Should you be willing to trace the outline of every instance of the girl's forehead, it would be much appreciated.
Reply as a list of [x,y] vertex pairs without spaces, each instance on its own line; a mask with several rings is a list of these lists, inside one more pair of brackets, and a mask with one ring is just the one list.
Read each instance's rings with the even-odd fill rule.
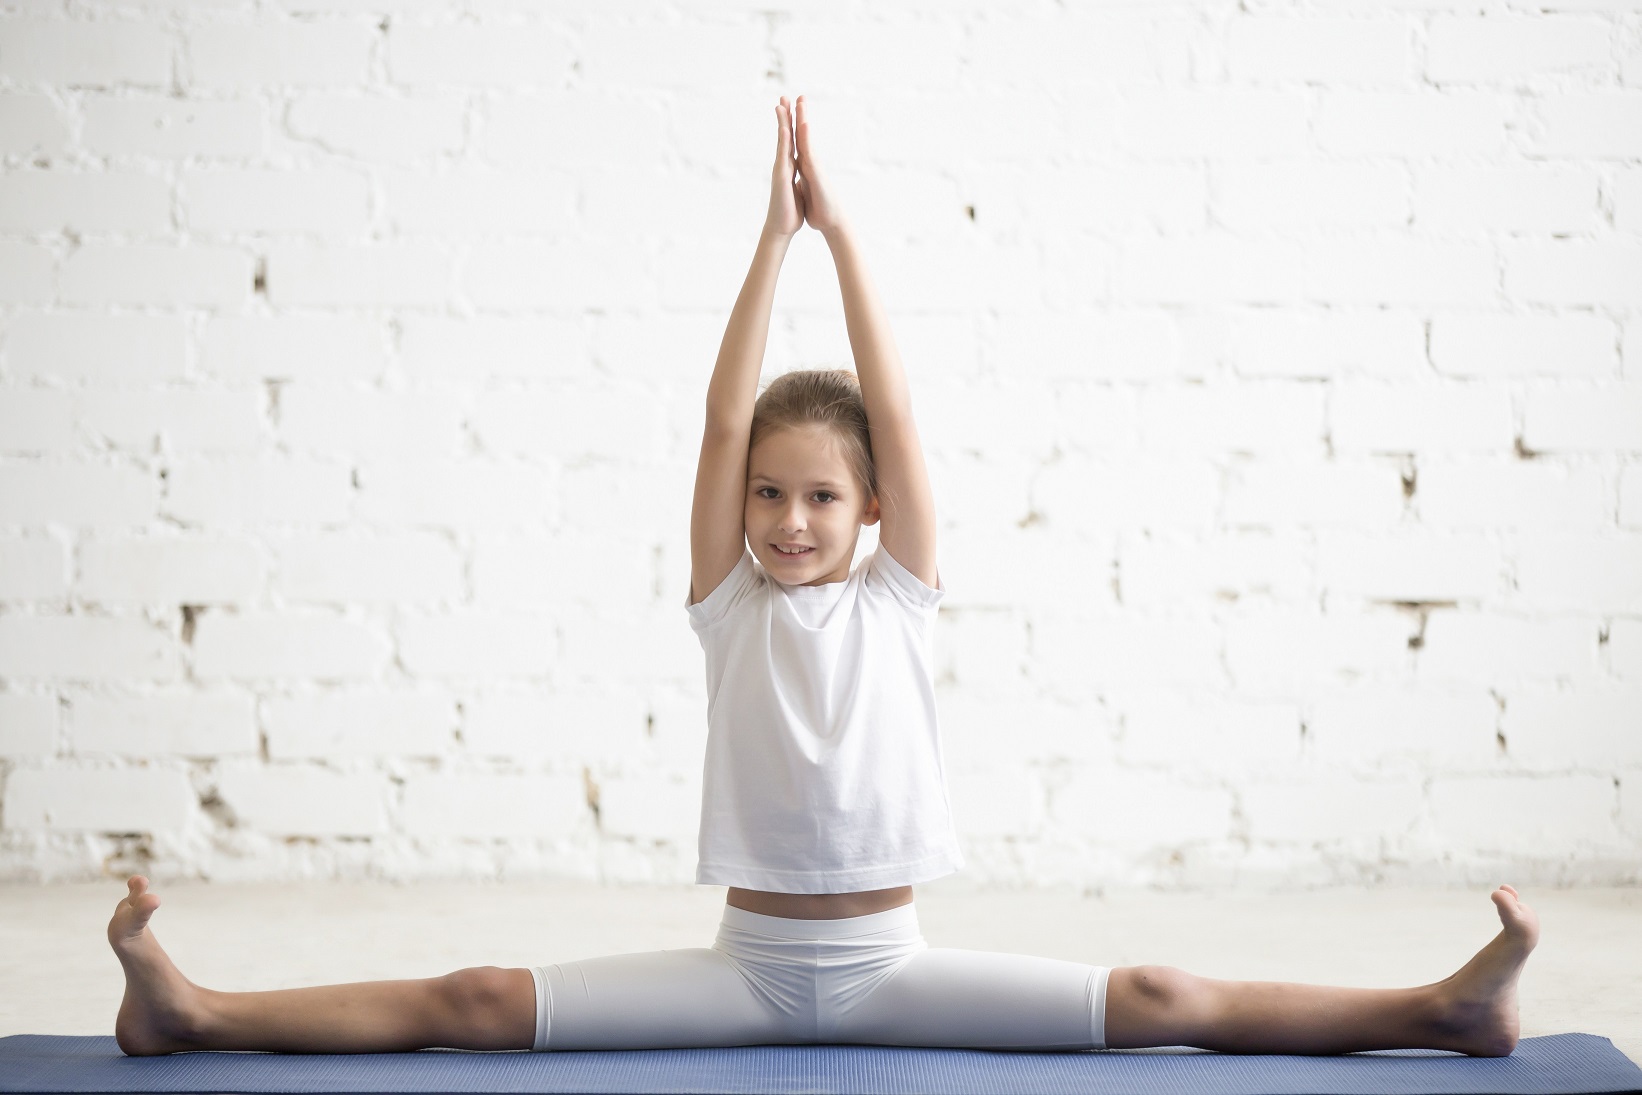
[[787,427],[767,434],[752,451],[770,460],[840,462],[844,460],[842,449],[832,431],[819,428]]

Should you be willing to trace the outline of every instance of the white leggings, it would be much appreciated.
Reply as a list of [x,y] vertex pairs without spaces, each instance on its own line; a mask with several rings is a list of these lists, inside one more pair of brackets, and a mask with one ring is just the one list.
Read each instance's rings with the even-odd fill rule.
[[1105,999],[1110,968],[1029,955],[929,947],[922,935],[913,904],[846,919],[815,920],[774,917],[726,906],[714,946],[612,955],[532,969],[538,1010],[533,1050],[593,1050],[732,1046],[760,1044],[851,1043],[910,1046],[1056,1050],[1105,1048]]

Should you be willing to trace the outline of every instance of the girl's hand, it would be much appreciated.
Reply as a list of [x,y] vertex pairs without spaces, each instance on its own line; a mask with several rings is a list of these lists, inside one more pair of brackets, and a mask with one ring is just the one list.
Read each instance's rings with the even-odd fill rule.
[[810,137],[804,96],[800,95],[797,100],[796,134],[798,171],[800,176],[797,186],[800,206],[809,225],[825,234],[843,226],[844,216],[834,196],[824,182],[817,168]]
[[794,155],[790,113],[787,99],[784,95],[776,109],[778,124],[778,144],[773,174],[770,204],[765,227],[766,231],[790,237],[806,222],[802,194],[795,180],[797,161]]

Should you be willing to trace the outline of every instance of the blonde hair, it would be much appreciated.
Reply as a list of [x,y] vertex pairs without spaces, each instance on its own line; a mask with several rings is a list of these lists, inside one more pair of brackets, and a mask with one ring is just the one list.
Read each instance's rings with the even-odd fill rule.
[[878,495],[878,485],[865,404],[857,375],[846,369],[790,370],[769,383],[755,402],[748,451],[769,433],[785,428],[820,427],[838,442],[858,485],[863,487],[868,498]]

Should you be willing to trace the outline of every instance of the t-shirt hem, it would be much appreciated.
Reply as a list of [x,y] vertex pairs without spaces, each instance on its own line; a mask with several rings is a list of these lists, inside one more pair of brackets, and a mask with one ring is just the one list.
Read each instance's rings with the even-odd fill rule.
[[696,884],[728,886],[773,892],[814,894],[856,892],[927,882],[954,873],[964,867],[964,860],[960,852],[946,851],[908,863],[887,867],[845,871],[800,871],[706,862],[698,862]]

